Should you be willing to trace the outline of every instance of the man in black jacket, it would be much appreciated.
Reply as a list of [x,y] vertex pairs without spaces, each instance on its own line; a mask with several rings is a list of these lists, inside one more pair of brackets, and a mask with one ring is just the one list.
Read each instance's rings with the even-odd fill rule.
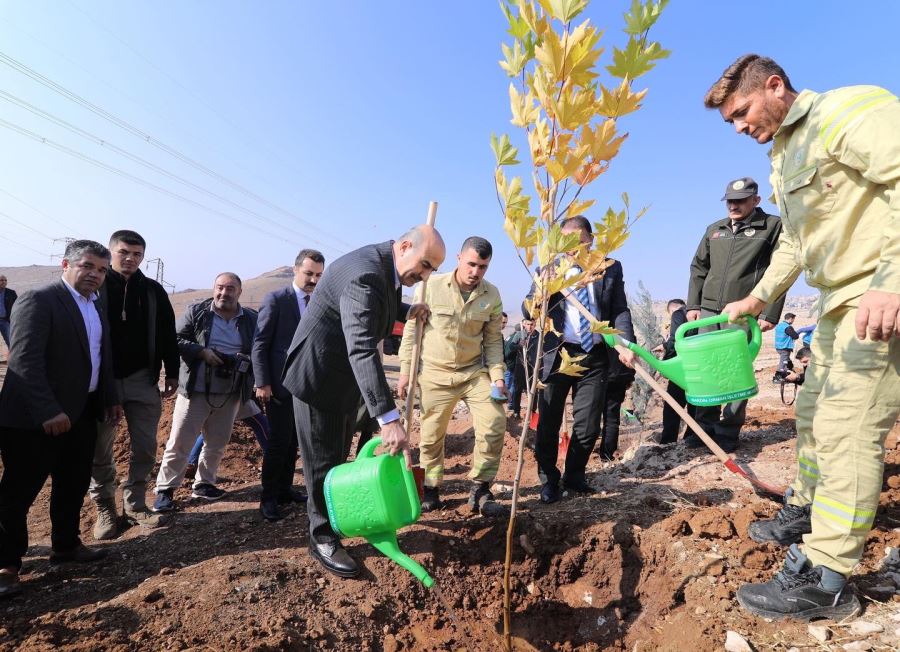
[[[762,277],[770,263],[772,254],[777,245],[782,226],[780,218],[766,213],[758,207],[760,200],[757,183],[748,176],[728,183],[723,199],[726,203],[728,216],[711,224],[706,230],[692,261],[686,316],[689,321],[720,314],[725,305],[748,295]],[[728,453],[738,446],[738,436],[745,420],[747,400],[731,402],[725,406],[697,407],[696,419],[706,432]],[[779,320],[785,297],[771,303],[759,317],[759,324],[763,332],[772,329]],[[701,332],[729,328],[747,328],[738,324],[721,324],[699,330]],[[698,437],[690,435],[685,438],[689,446],[699,447],[704,445]]]
[[[297,327],[311,300],[313,292],[324,271],[325,258],[318,250],[304,249],[297,255],[293,269],[294,276],[291,286],[268,293],[262,301],[252,352],[252,357],[257,399],[265,404],[271,430],[261,469],[262,492],[260,502],[260,511],[264,519],[271,522],[277,521],[285,516],[278,505],[294,503],[295,493],[292,487],[295,470],[298,444],[291,393],[281,385],[281,376],[289,347]],[[296,497],[305,501],[307,495],[297,493]]]
[[0,598],[10,597],[22,591],[17,577],[28,546],[27,513],[49,476],[52,480],[50,503],[52,564],[67,562],[92,562],[105,556],[105,551],[87,548],[80,540],[80,512],[90,480],[91,464],[99,419],[115,422],[123,415],[113,380],[109,334],[104,311],[96,306],[98,290],[103,283],[109,267],[109,251],[100,243],[78,239],[67,245],[62,264],[62,278],[47,286],[24,293],[16,305],[12,321],[12,349],[5,380],[0,393],[0,448],[4,470],[0,484]]
[[0,334],[8,350],[10,342],[10,317],[13,305],[17,298],[17,293],[13,290],[7,287],[7,279],[4,275],[0,275]]
[[[675,345],[675,334],[679,327],[687,321],[685,310],[685,302],[680,299],[671,299],[667,305],[667,312],[670,317],[670,323],[668,335],[663,344],[656,348],[654,352],[663,354],[663,361],[676,356]],[[668,403],[664,403],[663,410],[663,428],[658,442],[663,445],[677,442],[681,424],[681,418]],[[684,389],[669,379],[667,387],[668,394],[674,398],[679,405],[683,407],[687,404]],[[694,413],[695,406],[688,406],[688,412],[692,417]]]
[[291,343],[282,380],[284,386],[295,397],[294,408],[305,480],[309,496],[307,507],[310,535],[309,552],[327,570],[341,577],[353,577],[359,574],[359,567],[342,546],[337,535],[330,526],[324,495],[324,480],[329,470],[347,459],[361,400],[365,404],[370,415],[381,423],[381,439],[393,455],[402,451],[408,456],[408,439],[383,369],[378,344],[391,333],[396,320],[404,315],[409,319],[429,313],[424,306],[407,307],[401,300],[400,285],[409,287],[429,276],[445,259],[445,246],[438,232],[432,226],[420,225],[394,241],[366,246],[343,256],[329,266],[317,288]]
[[179,321],[176,332],[181,359],[178,391],[172,419],[172,427],[161,462],[156,484],[155,512],[174,511],[174,492],[183,482],[189,454],[199,432],[203,430],[205,442],[200,457],[193,486],[192,497],[211,501],[223,498],[226,492],[215,485],[218,466],[230,439],[236,414],[241,405],[250,398],[253,382],[252,367],[250,357],[258,317],[255,310],[242,307],[239,302],[242,285],[240,278],[232,272],[223,272],[215,278],[212,298],[190,306]]
[[[571,389],[573,396],[573,431],[566,457],[562,482],[566,489],[577,492],[590,493],[595,492],[585,479],[586,466],[600,432],[601,414],[604,407],[608,368],[608,349],[601,336],[590,333],[587,321],[561,292],[549,297],[549,316],[554,328],[545,335],[540,377],[545,386],[539,401],[539,421],[536,435],[535,450],[542,487],[540,495],[542,502],[553,503],[560,499],[560,471],[556,466],[559,433],[566,399]],[[635,338],[625,292],[622,265],[616,260],[605,271],[603,278],[590,284],[581,291],[584,306],[599,320],[607,321],[632,342]],[[563,234],[577,233],[584,245],[590,246],[594,239],[590,223],[583,215],[565,219],[560,226]],[[587,368],[579,377],[558,373],[563,349],[572,357],[585,356],[578,364]],[[633,366],[634,354],[630,350],[619,357],[626,366]],[[523,307],[525,318],[533,318]],[[580,292],[572,291],[576,299]],[[529,297],[535,293],[532,286]]]
[[[101,293],[110,330],[114,379],[121,398],[129,433],[130,453],[128,476],[123,485],[123,511],[126,522],[148,528],[159,527],[162,518],[148,509],[146,503],[147,482],[156,461],[158,424],[161,416],[160,371],[165,365],[164,397],[170,396],[177,390],[179,357],[175,331],[175,317],[167,293],[159,283],[144,276],[140,270],[146,247],[145,239],[133,230],[119,230],[110,237],[111,267]],[[93,533],[96,540],[114,539],[119,533],[115,496],[117,482],[113,448],[115,428],[108,424],[100,424],[94,456],[90,494],[98,511]]]

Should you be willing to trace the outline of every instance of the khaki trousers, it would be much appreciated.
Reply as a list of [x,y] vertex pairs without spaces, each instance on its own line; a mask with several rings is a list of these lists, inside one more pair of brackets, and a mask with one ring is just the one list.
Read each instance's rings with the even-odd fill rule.
[[798,473],[792,487],[795,493],[788,501],[795,505],[812,505],[812,532],[804,536],[805,552],[813,565],[822,565],[848,576],[862,555],[866,538],[872,527],[883,481],[884,443],[900,412],[900,340],[896,336],[889,342],[859,341],[855,333],[856,307],[844,305],[821,317],[812,344],[812,358],[796,402]]
[[[138,511],[146,507],[146,486],[156,460],[157,446],[157,430],[161,414],[161,398],[158,385],[150,380],[151,376],[149,369],[142,369],[124,378],[116,380],[121,397],[130,442],[130,456],[127,480],[123,484],[123,503],[125,511]],[[101,422],[98,426],[97,439],[94,451],[90,496],[96,502],[114,503],[117,482],[113,448],[116,426]]]
[[204,484],[215,484],[217,470],[231,436],[235,418],[241,405],[240,395],[210,394],[208,398],[200,391],[190,398],[178,393],[172,419],[172,427],[161,462],[156,483],[156,492],[180,487],[183,481],[189,455],[199,433],[204,432],[204,444],[200,457],[193,486]]
[[421,425],[420,462],[425,471],[424,485],[430,487],[440,487],[444,473],[444,444],[447,427],[454,408],[460,400],[464,401],[472,415],[475,434],[475,443],[472,468],[469,474],[470,479],[481,481],[492,481],[498,472],[506,426],[506,418],[503,403],[490,399],[491,382],[487,372],[481,372],[466,380],[454,382],[453,374],[440,374],[423,370],[419,382],[421,393]]

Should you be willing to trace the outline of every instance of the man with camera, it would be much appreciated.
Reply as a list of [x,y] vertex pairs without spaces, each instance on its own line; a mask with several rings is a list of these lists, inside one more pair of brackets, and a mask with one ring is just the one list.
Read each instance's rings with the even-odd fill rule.
[[182,484],[189,454],[198,432],[203,430],[206,442],[200,457],[193,486],[192,497],[213,501],[223,497],[225,492],[215,486],[217,469],[231,435],[235,417],[241,404],[249,398],[253,383],[250,355],[257,323],[257,311],[243,308],[238,301],[241,293],[241,280],[235,273],[225,272],[215,278],[212,298],[190,306],[179,321],[177,333],[181,362],[178,394],[173,414],[172,427],[157,478],[154,511],[165,512],[174,510],[174,490]]

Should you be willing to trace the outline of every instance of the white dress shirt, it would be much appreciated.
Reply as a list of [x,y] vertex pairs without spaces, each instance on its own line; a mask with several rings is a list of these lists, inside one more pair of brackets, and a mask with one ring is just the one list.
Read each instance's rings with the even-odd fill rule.
[[63,278],[63,281],[76,303],[82,316],[87,334],[91,363],[91,376],[88,391],[93,392],[97,390],[101,360],[102,322],[94,302],[98,299],[98,295],[94,292],[88,299],[78,292]]

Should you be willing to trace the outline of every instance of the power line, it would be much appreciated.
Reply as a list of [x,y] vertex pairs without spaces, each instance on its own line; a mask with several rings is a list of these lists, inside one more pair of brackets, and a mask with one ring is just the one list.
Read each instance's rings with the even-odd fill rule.
[[4,189],[0,188],[0,192],[8,196],[31,209],[37,213],[63,227],[69,231],[76,231],[76,229],[64,223],[42,211],[31,204]]
[[[149,188],[180,200],[208,212],[253,229],[260,233],[268,235],[281,241],[285,241],[284,236],[267,231],[228,214],[200,203],[194,200],[140,178],[127,172],[86,155],[49,139],[29,130],[0,118],[0,125],[90,164]],[[287,240],[298,246],[303,246],[296,241]]]
[[308,226],[348,248],[353,248],[350,244],[324,231],[314,224],[260,196],[252,191],[220,174],[154,137],[148,133],[73,92],[4,53],[0,51],[0,63],[3,63],[112,123],[220,182],[272,209]]
[[[100,29],[104,31],[128,49],[136,56],[185,92],[191,95],[205,108],[234,130],[247,143],[252,142],[244,135],[244,130],[221,113],[194,89],[183,84],[179,80],[157,65],[120,36],[81,7],[69,0],[69,4]],[[296,172],[300,173],[296,166],[287,160],[277,151],[264,142],[260,144],[282,164],[293,169]]]
[[40,251],[22,243],[0,234],[0,239],[6,240],[16,245],[24,248],[34,252],[44,257],[50,257],[50,255],[46,253]]
[[21,221],[2,211],[0,211],[0,215],[19,225],[24,227],[36,233],[41,236],[53,241],[53,237],[40,231]]
[[0,90],[1,98],[90,141],[100,146],[113,151],[133,161],[166,177],[251,215],[276,227],[284,229],[324,247],[331,247],[321,241],[311,237],[307,234],[280,223],[268,217],[194,183],[116,145],[63,119],[41,109],[5,91]]

